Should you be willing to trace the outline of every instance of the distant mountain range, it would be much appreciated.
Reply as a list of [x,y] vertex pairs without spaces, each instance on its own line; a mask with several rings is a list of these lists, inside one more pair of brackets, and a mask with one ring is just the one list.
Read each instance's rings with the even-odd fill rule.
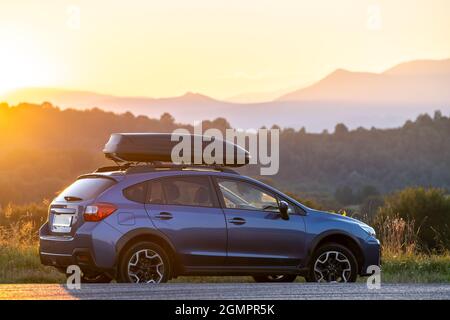
[[448,104],[450,100],[450,59],[438,61],[423,60],[400,64],[380,74],[363,72],[352,72],[340,69],[337,70],[318,82],[308,87],[300,89],[282,96],[277,100],[284,101],[333,101],[366,102],[387,104],[412,103]]
[[91,92],[46,88],[29,88],[19,89],[8,93],[0,99],[11,104],[22,102],[40,103],[47,101],[63,108],[83,109],[97,107],[105,110],[121,113],[129,111],[137,115],[146,115],[155,118],[168,111],[179,122],[191,123],[196,120],[213,119],[219,117],[225,118],[235,127],[247,129],[276,124],[281,126],[299,128],[305,126],[308,131],[332,130],[337,122],[344,122],[349,128],[374,126],[381,128],[400,126],[408,119],[414,119],[418,114],[440,110],[445,114],[450,114],[450,59],[445,60],[419,60],[400,64],[382,73],[355,72],[339,69],[312,85],[286,94],[274,100],[260,103],[240,103],[228,101],[220,101],[198,93],[189,92],[181,96],[165,98],[131,97],[119,97]]

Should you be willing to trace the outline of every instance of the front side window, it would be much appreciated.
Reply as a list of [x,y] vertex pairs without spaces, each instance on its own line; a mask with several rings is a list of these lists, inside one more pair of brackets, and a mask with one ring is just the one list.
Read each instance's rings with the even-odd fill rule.
[[146,203],[151,204],[164,204],[165,200],[164,193],[161,180],[157,180],[153,181],[150,181],[148,185],[148,190]]
[[226,208],[236,209],[259,210],[278,212],[278,201],[272,194],[250,183],[237,180],[232,180],[218,179],[218,185],[223,197],[224,203]]
[[[200,176],[191,177],[173,177],[162,179],[160,180],[162,189],[165,199],[165,203],[169,205],[184,205],[189,206],[212,207],[216,206],[214,200],[210,182],[208,177]],[[157,192],[159,195],[160,191],[158,186]]]
[[288,213],[291,214],[299,214],[302,212],[302,208],[301,210],[300,208],[289,201],[287,200],[282,200],[288,203]]

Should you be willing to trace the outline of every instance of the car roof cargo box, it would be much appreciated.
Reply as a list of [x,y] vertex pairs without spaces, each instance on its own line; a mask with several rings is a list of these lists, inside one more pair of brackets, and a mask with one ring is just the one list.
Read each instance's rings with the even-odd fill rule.
[[[182,141],[181,139],[191,139],[190,144],[191,164],[195,164],[194,153],[196,143],[201,146],[202,154],[205,147],[211,143],[211,138],[204,142],[203,136],[191,134],[173,134],[178,137],[172,141],[172,133],[115,133],[112,134],[103,151],[106,157],[117,162],[172,162],[171,154],[174,147]],[[232,167],[238,167],[249,163],[250,157],[250,153],[238,145],[225,140],[218,140],[214,143],[222,143],[222,148],[223,158],[221,163],[206,163],[202,157],[202,164],[211,164],[222,165]],[[233,160],[232,164],[226,162],[228,156],[228,161]],[[226,153],[230,150],[234,153]]]

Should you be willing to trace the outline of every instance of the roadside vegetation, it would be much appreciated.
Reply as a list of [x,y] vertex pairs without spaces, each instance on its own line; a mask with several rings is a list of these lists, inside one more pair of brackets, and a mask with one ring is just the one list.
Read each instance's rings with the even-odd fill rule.
[[[238,170],[244,174],[253,176],[291,195],[312,208],[346,214],[364,221],[375,227],[383,248],[382,279],[391,282],[450,282],[450,172],[450,118],[437,110],[433,116],[424,114],[398,128],[389,129],[361,128],[350,130],[343,124],[337,124],[333,132],[311,133],[303,129],[282,128],[280,132],[280,172],[274,176],[258,176],[259,168],[250,166]],[[0,283],[25,282],[62,282],[65,277],[51,268],[41,266],[38,254],[38,229],[47,219],[47,202],[40,199],[50,199],[79,175],[109,163],[100,151],[112,132],[171,132],[177,128],[185,128],[192,131],[192,125],[179,123],[167,112],[158,119],[126,113],[116,114],[95,108],[88,110],[60,109],[49,103],[37,104],[22,103],[16,106],[0,103],[0,229]],[[219,282],[226,281],[250,281],[249,277],[197,277],[177,279],[173,281]],[[223,131],[231,126],[225,118],[218,118],[212,121],[203,121],[203,129],[216,128]],[[85,129],[88,127],[95,128],[95,135]],[[424,188],[407,186],[429,186]]]
[[0,212],[0,283],[59,283],[64,281],[65,276],[58,272],[53,268],[41,265],[39,258],[38,237],[38,229],[41,222],[45,222],[46,209],[44,204],[40,205],[33,204],[29,206],[8,206]]
[[[407,122],[401,127],[388,129],[366,128],[349,129],[342,123],[337,124],[333,132],[312,133],[304,129],[280,128],[280,146],[279,173],[273,176],[258,176],[260,171],[258,165],[251,165],[238,169],[241,173],[265,180],[272,180],[275,187],[315,200],[328,209],[338,209],[343,206],[350,207],[363,204],[369,214],[374,214],[382,196],[409,186],[429,186],[450,189],[450,117],[436,110],[434,115],[423,114]],[[22,103],[16,106],[0,103],[0,205],[5,206],[10,202],[20,204],[39,202],[45,198],[51,198],[80,174],[93,171],[99,166],[112,164],[101,152],[111,133],[116,132],[171,132],[179,127],[193,131],[192,124],[183,124],[166,112],[159,119],[133,115],[129,112],[118,114],[94,108],[89,110],[60,109],[50,103],[36,104]],[[225,117],[203,122],[203,129],[215,128],[223,131],[231,126]],[[95,128],[95,134],[90,130],[85,128]]]
[[[445,282],[450,283],[450,227],[450,198],[445,194],[444,190],[432,188],[408,188],[384,197],[382,206],[378,207],[375,216],[369,219],[369,223],[375,227],[378,236],[382,244],[382,282]],[[66,277],[50,267],[45,267],[40,264],[38,253],[38,228],[47,220],[47,201],[38,204],[22,205],[6,205],[0,211],[0,283],[62,283]],[[173,282],[243,282],[252,281],[250,277],[180,277]],[[321,205],[313,201],[306,201],[310,206],[320,208]],[[359,219],[365,214],[358,214]],[[304,281],[300,277],[298,281]]]

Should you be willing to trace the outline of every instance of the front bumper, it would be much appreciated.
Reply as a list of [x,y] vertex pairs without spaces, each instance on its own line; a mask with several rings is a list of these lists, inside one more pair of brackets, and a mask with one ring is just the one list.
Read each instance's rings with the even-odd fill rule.
[[368,268],[371,266],[381,267],[381,248],[379,240],[373,237],[369,237],[365,242],[362,248],[364,255],[364,263],[360,271],[360,275],[365,276],[371,275],[373,273],[368,272]]

